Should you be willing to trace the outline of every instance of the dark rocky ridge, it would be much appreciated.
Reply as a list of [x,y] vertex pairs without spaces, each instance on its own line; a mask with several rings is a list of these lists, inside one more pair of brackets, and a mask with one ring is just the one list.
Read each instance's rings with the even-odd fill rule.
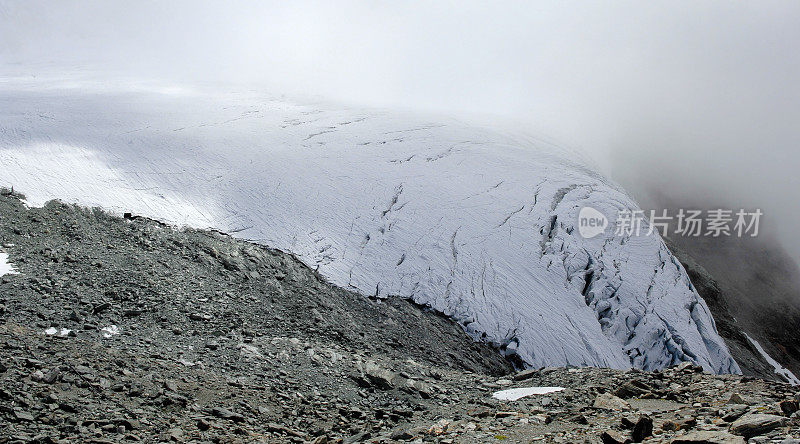
[[[511,367],[490,344],[475,343],[452,321],[401,299],[374,300],[331,286],[290,255],[209,231],[175,228],[142,218],[122,219],[104,213],[55,202],[29,210],[11,194],[0,197],[0,245],[21,273],[0,277],[0,442],[386,442],[422,440],[428,442],[622,442],[633,439],[655,442],[709,442],[709,438],[741,442],[741,436],[758,436],[766,442],[800,435],[796,390],[786,384],[732,376],[713,376],[686,364],[661,372],[552,368],[511,373]],[[496,390],[530,386],[562,386],[565,391],[513,401],[498,401],[490,396]],[[102,328],[116,326],[120,333],[104,337]]]
[[730,237],[711,238],[675,236],[667,240],[669,247],[685,267],[693,283],[710,308],[720,333],[745,374],[771,379],[779,379],[772,366],[768,364],[745,336],[745,332],[759,342],[768,354],[796,375],[800,374],[800,271],[791,258],[777,246],[758,239]]
[[712,313],[720,336],[724,339],[732,355],[739,365],[745,375],[775,380],[779,379],[772,366],[767,363],[746,337],[731,312],[730,300],[720,287],[718,283],[702,265],[698,264],[694,259],[672,243],[668,241],[669,248],[682,264],[686,270],[693,284],[700,295],[704,299]]

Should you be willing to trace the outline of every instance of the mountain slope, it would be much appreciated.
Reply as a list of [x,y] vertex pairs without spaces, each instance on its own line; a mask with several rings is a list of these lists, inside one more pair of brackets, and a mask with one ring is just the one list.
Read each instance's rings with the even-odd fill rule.
[[763,346],[768,356],[773,357],[795,374],[800,373],[800,297],[797,290],[800,286],[800,271],[793,261],[780,246],[769,241],[755,238],[686,238],[676,237],[669,239],[670,248],[682,262],[701,295],[707,302],[713,313],[721,334],[744,373],[766,378],[777,378],[774,368],[762,355],[750,337]]
[[620,209],[637,207],[623,191],[561,151],[517,136],[476,128],[456,121],[312,104],[301,105],[253,92],[220,92],[156,87],[139,83],[102,83],[8,77],[0,88],[0,178],[27,194],[33,205],[55,198],[202,227],[212,227],[292,253],[334,283],[367,295],[408,297],[453,317],[476,337],[492,342],[531,366],[576,365],[653,369],[688,360],[720,373],[740,371],[717,333],[709,310],[693,288],[685,272],[658,236],[614,236],[611,230],[587,240],[576,233],[579,209],[590,205],[613,219]]
[[[745,442],[732,434],[751,435],[756,431],[740,425],[772,414],[771,426],[759,428],[760,440],[781,440],[800,432],[796,389],[786,384],[732,375],[713,376],[685,363],[659,372],[581,368],[549,368],[511,373],[511,365],[489,346],[473,341],[452,321],[400,298],[373,299],[333,286],[289,254],[211,231],[175,227],[140,217],[124,219],[91,209],[51,201],[42,208],[25,208],[15,196],[0,191],[0,247],[18,272],[0,276],[0,442],[223,442],[286,443],[509,442],[606,442],[613,435],[621,442],[654,433],[645,442],[674,442],[700,432],[710,442]],[[529,392],[546,393],[509,400],[502,394]]]

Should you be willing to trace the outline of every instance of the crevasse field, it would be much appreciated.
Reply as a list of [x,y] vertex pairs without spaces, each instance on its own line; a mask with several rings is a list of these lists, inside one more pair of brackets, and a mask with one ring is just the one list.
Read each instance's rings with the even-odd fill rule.
[[[620,236],[614,234],[614,220],[619,210],[638,208],[623,190],[587,168],[573,155],[528,138],[447,119],[294,101],[260,92],[232,89],[178,88],[132,81],[102,82],[86,78],[6,75],[0,79],[0,184],[25,193],[31,206],[57,199],[199,227],[211,227],[290,252],[336,284],[372,296],[400,295],[431,306],[460,322],[471,335],[496,343],[534,367],[563,365],[656,369],[689,359],[716,373],[740,372],[716,330],[707,305],[698,296],[684,270],[657,235]],[[578,234],[578,211],[588,205],[610,217],[610,227],[601,235],[586,240]]]

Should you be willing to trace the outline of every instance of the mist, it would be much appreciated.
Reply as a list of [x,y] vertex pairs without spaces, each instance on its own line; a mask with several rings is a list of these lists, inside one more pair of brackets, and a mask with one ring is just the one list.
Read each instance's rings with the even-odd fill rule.
[[792,1],[730,2],[476,2],[197,2],[193,1],[81,2],[0,1],[0,68],[24,67],[105,69],[118,75],[163,79],[172,82],[217,82],[242,84],[279,93],[313,95],[345,103],[446,113],[489,124],[506,124],[561,146],[582,150],[594,159],[602,171],[625,186],[647,209],[665,205],[763,209],[763,234],[778,238],[796,260],[800,257],[800,239],[793,230],[800,218],[798,199],[800,160],[800,51],[800,3]]

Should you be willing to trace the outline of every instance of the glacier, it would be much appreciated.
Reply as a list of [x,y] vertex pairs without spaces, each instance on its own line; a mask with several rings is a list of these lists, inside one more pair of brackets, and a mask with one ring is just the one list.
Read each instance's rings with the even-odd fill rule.
[[[454,318],[476,339],[490,342],[530,366],[594,366],[653,370],[689,360],[716,374],[741,372],[718,333],[708,307],[695,291],[685,271],[657,234],[617,235],[613,226],[619,211],[639,207],[620,187],[600,175],[577,155],[525,135],[446,117],[336,105],[317,100],[293,100],[251,89],[214,86],[172,86],[134,80],[100,80],[87,76],[6,75],[0,77],[0,184],[24,193],[32,206],[54,199],[156,218],[170,223],[213,228],[292,253],[331,282],[377,299],[392,295],[410,298]],[[584,239],[578,232],[578,213],[588,206],[609,217],[609,227],[598,236]]]

